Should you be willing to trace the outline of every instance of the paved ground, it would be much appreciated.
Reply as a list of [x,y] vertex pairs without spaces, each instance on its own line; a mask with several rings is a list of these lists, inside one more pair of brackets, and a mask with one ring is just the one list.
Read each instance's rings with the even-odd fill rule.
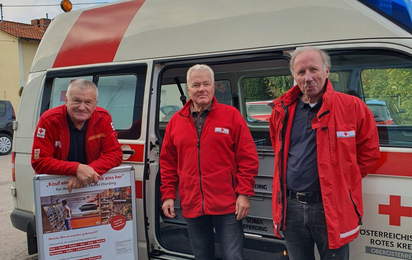
[[0,258],[6,260],[25,260],[30,259],[35,260],[38,256],[30,256],[27,254],[26,235],[25,233],[14,228],[11,223],[10,218],[10,214],[14,208],[11,194],[10,193],[10,188],[12,183],[11,168],[11,155],[7,155],[3,156],[0,156],[0,222]]

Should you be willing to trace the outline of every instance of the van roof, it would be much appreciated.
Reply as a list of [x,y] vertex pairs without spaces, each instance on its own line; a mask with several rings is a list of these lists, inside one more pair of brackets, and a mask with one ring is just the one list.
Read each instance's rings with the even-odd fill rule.
[[59,15],[52,22],[42,40],[33,63],[32,71],[41,71],[46,69],[100,63],[137,60],[171,58],[182,56],[207,54],[270,48],[283,48],[339,41],[343,43],[348,40],[371,41],[380,42],[376,39],[403,37],[412,38],[409,33],[379,15],[364,5],[354,0],[311,0],[282,1],[264,0],[217,0],[199,1],[177,0],[136,0],[132,1],[121,1],[87,9],[74,11]]

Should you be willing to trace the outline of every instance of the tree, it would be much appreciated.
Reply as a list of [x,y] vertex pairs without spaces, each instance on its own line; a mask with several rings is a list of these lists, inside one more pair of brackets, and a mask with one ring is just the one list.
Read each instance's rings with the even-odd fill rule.
[[248,78],[243,80],[245,99],[246,102],[255,101],[271,100],[275,99],[285,93],[290,87],[290,76],[275,76],[271,77],[264,77]]

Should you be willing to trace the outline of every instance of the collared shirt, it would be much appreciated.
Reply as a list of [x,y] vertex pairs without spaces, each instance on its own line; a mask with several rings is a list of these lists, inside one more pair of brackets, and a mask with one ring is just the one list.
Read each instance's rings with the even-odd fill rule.
[[70,138],[70,146],[68,154],[67,161],[75,161],[83,164],[87,164],[87,159],[85,147],[86,143],[85,137],[86,135],[86,131],[88,123],[88,119],[85,123],[81,130],[79,130],[75,127],[68,114],[67,113],[67,118],[69,126]]
[[297,103],[296,109],[292,125],[290,139],[290,145],[287,163],[287,189],[297,192],[313,192],[320,193],[320,186],[317,161],[316,129],[312,129],[311,121],[315,118],[321,106],[321,100],[312,107],[311,105],[302,101],[299,95]]
[[200,137],[203,126],[207,117],[210,112],[212,105],[213,102],[211,102],[211,104],[205,109],[202,112],[194,111],[193,102],[190,107],[190,112],[192,116],[196,130],[197,130],[198,137]]

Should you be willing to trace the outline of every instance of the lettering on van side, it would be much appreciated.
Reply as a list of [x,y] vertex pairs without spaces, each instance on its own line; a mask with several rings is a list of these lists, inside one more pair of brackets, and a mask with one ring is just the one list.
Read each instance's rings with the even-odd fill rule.
[[255,184],[254,187],[254,189],[267,190],[267,185],[265,184]]
[[264,232],[268,232],[268,227],[264,225],[264,223],[262,219],[256,218],[247,217],[245,220],[246,223],[243,224],[243,228],[245,229],[257,231]]

